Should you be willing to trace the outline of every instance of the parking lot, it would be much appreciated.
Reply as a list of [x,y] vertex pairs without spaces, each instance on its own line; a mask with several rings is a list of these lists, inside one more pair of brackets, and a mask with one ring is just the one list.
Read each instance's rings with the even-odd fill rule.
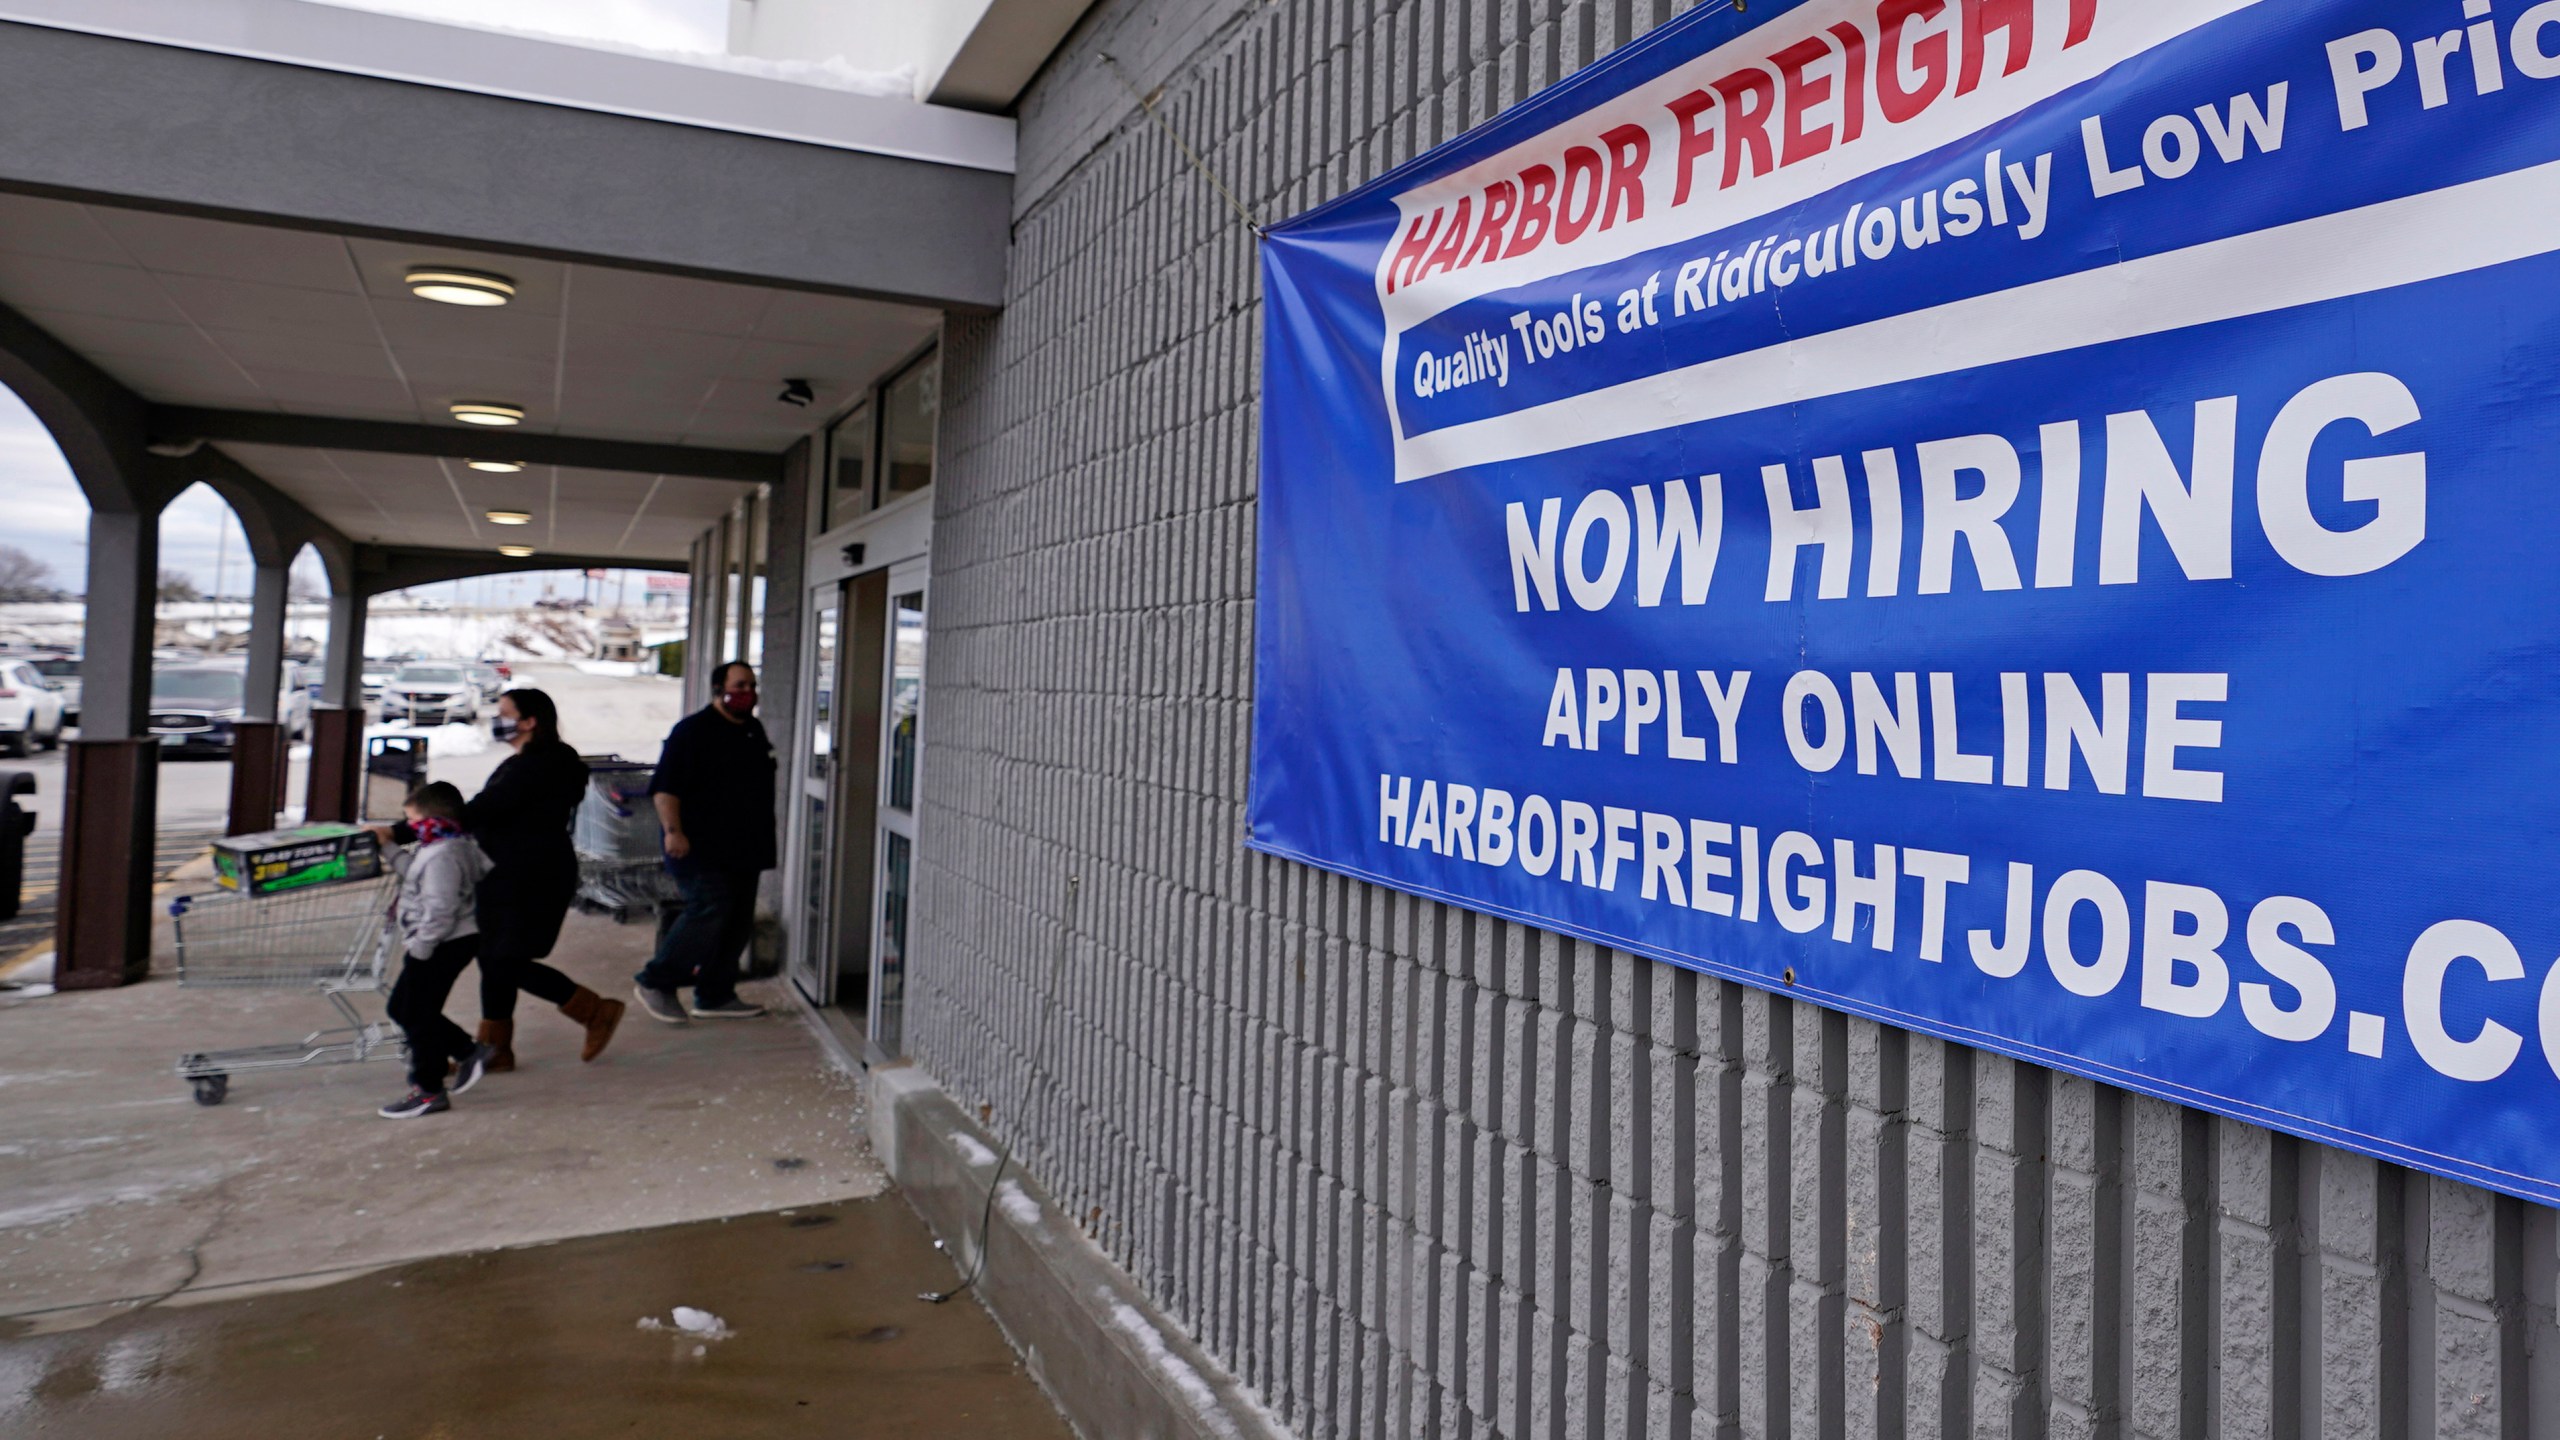
[[[659,741],[678,716],[681,682],[671,677],[590,672],[570,663],[517,663],[513,683],[546,689],[560,705],[564,735],[585,754],[616,753],[633,758],[654,758]],[[50,948],[65,760],[59,750],[0,760],[0,771],[19,770],[35,776],[36,794],[19,802],[36,816],[36,829],[29,838],[21,915],[0,925],[0,977]],[[159,768],[157,872],[164,875],[199,855],[225,828],[231,780],[231,764],[220,758],[170,755]],[[473,793],[509,752],[489,737],[483,724],[459,724],[418,730],[429,738],[429,774]],[[297,745],[288,786],[289,805],[298,813],[306,774],[303,748]],[[401,726],[374,726],[378,733],[409,733]]]

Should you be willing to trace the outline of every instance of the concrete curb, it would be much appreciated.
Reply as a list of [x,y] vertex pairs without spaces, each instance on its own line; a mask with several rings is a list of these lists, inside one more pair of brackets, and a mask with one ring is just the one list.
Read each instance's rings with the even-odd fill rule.
[[[1118,1440],[1284,1440],[1290,1433],[1149,1301],[1125,1272],[1060,1214],[1043,1190],[1016,1166],[1007,1166],[987,1229],[987,1262],[975,1289],[1034,1375],[1080,1435]],[[911,1206],[924,1218],[966,1275],[974,1256],[978,1227],[997,1166],[998,1145],[975,1126],[929,1074],[910,1065],[872,1070],[869,1121],[873,1149]]]

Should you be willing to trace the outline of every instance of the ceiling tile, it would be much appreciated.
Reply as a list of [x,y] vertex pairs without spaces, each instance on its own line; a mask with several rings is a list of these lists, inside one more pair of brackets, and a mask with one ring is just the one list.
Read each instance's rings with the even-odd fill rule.
[[24,195],[0,194],[0,249],[13,253],[93,261],[105,260],[114,248],[89,207],[74,202]]
[[237,369],[209,339],[192,326],[30,308],[25,313],[47,332],[113,371],[110,359],[127,356],[172,361],[238,374]]
[[560,351],[560,322],[556,316],[518,312],[515,307],[477,309],[400,298],[375,300],[372,307],[384,334],[400,354],[483,355],[555,362]]
[[21,311],[47,310],[176,324],[186,323],[187,316],[163,294],[149,273],[134,268],[43,256],[0,252],[0,298]]
[[360,293],[355,271],[339,238],[324,234],[141,211],[92,206],[92,212],[124,256],[149,269],[170,274],[218,276],[347,293]]
[[790,342],[845,346],[888,344],[902,352],[920,345],[932,335],[938,316],[929,310],[842,297],[785,293],[777,296],[753,330],[755,337]]
[[558,379],[555,365],[543,359],[511,359],[493,355],[467,356],[410,353],[397,356],[403,373],[417,390],[467,392],[476,398],[517,400],[532,397],[548,403]]
[[362,376],[257,370],[251,372],[273,401],[272,408],[298,414],[409,421],[422,418],[406,387],[394,380]]
[[380,346],[368,301],[359,295],[219,277],[171,274],[158,277],[158,285],[193,322],[214,331],[251,331],[284,339],[303,339]]
[[742,338],[676,330],[660,326],[573,319],[567,331],[567,365],[574,376],[591,368],[616,373],[716,373],[734,356]]
[[163,359],[131,356],[93,357],[111,376],[145,398],[158,403],[232,409],[272,409],[267,393],[250,377],[231,366],[216,367],[181,359]]
[[584,265],[575,267],[569,281],[568,306],[573,325],[588,320],[743,336],[752,333],[775,293],[748,286],[643,272]]
[[327,340],[275,334],[261,331],[209,330],[211,339],[244,368],[262,377],[274,373],[352,377],[398,383],[401,377],[388,352],[376,342]]

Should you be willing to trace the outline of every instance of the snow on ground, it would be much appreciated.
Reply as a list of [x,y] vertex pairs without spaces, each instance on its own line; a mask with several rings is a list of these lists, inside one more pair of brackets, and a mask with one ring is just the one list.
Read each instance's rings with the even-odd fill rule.
[[421,727],[396,724],[370,724],[363,731],[368,739],[380,736],[426,737],[429,761],[477,755],[489,750],[495,742],[488,728],[476,723],[450,722],[439,726]]
[[[634,607],[621,612],[543,609],[532,606],[421,608],[381,600],[369,612],[364,643],[369,656],[413,655],[443,659],[554,660],[583,661],[599,652],[601,630],[618,619],[628,622],[646,645],[681,639],[686,633],[682,612]],[[236,600],[168,603],[156,612],[161,644],[237,648],[248,624],[247,606]],[[0,647],[79,649],[82,643],[84,611],[80,602],[0,603]],[[327,604],[303,601],[288,606],[285,631],[296,652],[316,653],[326,644]],[[646,672],[616,661],[620,667],[591,672],[617,676]]]

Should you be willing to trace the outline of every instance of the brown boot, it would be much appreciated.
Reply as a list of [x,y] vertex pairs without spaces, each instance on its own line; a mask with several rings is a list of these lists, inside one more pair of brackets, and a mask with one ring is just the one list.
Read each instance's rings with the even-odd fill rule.
[[585,1039],[581,1055],[582,1061],[592,1061],[606,1048],[627,1008],[623,1002],[605,998],[581,984],[569,1000],[558,1007],[565,1016],[584,1027]]
[[477,1042],[492,1047],[494,1053],[485,1067],[485,1073],[511,1072],[516,1069],[516,1060],[511,1047],[513,1027],[512,1021],[482,1019],[479,1024]]

